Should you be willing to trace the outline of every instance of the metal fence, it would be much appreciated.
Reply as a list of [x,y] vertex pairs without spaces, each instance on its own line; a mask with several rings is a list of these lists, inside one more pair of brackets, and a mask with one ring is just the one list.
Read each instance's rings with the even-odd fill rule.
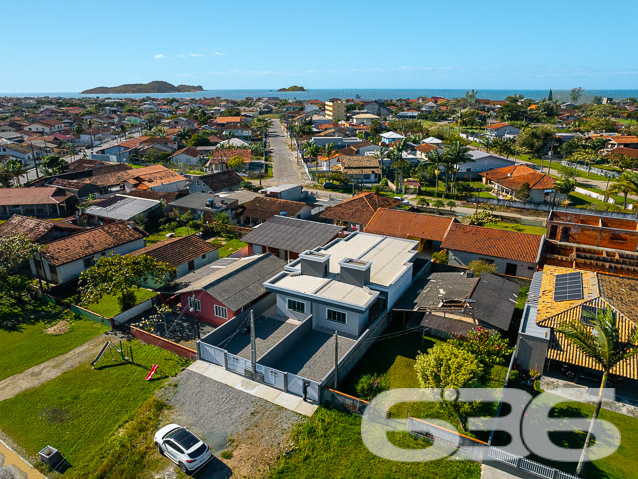
[[568,167],[578,169],[578,170],[593,173],[609,178],[618,178],[621,174],[618,172],[597,168],[595,167],[587,167],[587,165],[580,164],[567,161],[563,160],[561,164]]

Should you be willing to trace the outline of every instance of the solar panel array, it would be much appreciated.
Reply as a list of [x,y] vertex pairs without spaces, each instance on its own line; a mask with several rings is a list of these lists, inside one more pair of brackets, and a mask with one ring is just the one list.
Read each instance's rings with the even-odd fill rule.
[[573,273],[557,275],[555,279],[554,301],[563,301],[583,299],[583,293],[582,276],[580,272]]

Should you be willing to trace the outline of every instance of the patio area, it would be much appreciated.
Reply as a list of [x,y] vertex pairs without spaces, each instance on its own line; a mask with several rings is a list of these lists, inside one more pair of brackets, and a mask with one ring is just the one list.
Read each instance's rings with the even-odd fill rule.
[[[133,326],[161,337],[191,349],[196,349],[196,343],[199,337],[203,337],[207,334],[217,328],[214,326],[202,321],[196,322],[195,318],[185,315],[180,316],[178,313],[170,312],[165,314],[165,321],[150,321],[149,318],[157,314],[154,309],[136,316],[122,326]],[[197,323],[199,323],[199,336],[197,329]]]
[[[297,327],[298,322],[293,320],[285,321],[281,319],[268,316],[260,316],[255,319],[255,345],[258,358],[265,353],[290,332]],[[249,360],[251,359],[250,340],[250,331],[248,327],[237,332],[230,341],[223,346],[228,352]]]

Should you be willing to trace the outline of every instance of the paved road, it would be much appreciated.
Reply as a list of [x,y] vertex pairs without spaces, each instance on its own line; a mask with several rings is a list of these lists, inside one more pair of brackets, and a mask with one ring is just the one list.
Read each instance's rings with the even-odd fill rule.
[[272,151],[273,169],[273,178],[264,180],[263,185],[272,186],[282,184],[306,184],[310,182],[302,166],[298,166],[295,153],[289,149],[289,141],[285,134],[284,130],[279,119],[273,119],[268,134],[269,146]]

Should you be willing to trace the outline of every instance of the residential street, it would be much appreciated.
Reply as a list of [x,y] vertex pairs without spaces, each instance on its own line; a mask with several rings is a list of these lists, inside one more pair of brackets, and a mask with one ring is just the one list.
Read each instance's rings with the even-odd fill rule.
[[263,184],[267,186],[273,186],[281,184],[306,184],[310,182],[302,166],[298,166],[295,153],[289,149],[289,142],[279,119],[272,119],[268,135],[269,146],[272,151],[273,178],[263,180]]

